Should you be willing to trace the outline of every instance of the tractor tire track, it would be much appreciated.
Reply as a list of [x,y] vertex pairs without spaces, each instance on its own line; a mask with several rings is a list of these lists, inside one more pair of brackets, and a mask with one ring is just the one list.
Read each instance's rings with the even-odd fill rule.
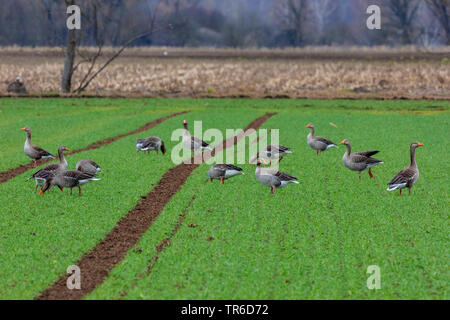
[[[155,120],[151,122],[145,124],[139,128],[133,131],[116,136],[97,141],[91,144],[86,147],[80,149],[74,150],[65,155],[68,156],[82,152],[97,149],[116,141],[125,137],[151,129],[157,125],[173,117],[190,112],[188,111],[181,111]],[[16,177],[29,170],[34,169],[33,162],[23,165],[17,167],[6,171],[0,172],[0,184],[4,183]],[[39,166],[40,165],[53,161],[55,159],[44,159],[37,162]]]
[[[96,247],[81,257],[76,264],[81,269],[81,290],[69,290],[66,285],[69,275],[63,275],[50,287],[43,291],[41,295],[34,299],[41,300],[74,300],[81,299],[92,291],[105,280],[111,269],[123,259],[129,250],[133,247],[161,213],[165,206],[186,181],[190,175],[201,164],[199,163],[189,163],[183,163],[168,170],[154,188],[131,210],[127,213]],[[246,135],[246,131],[250,129],[257,129],[275,114],[269,113],[256,119],[247,126],[241,134],[224,140],[220,145],[216,146],[212,152],[203,156],[203,162],[220,151],[235,144]]]

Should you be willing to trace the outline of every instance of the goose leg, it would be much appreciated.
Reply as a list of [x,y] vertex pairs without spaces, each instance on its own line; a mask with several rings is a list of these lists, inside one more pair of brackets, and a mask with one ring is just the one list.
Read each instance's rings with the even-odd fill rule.
[[402,189],[398,190],[401,192],[399,193],[401,197],[402,193]]
[[361,172],[360,171],[358,176],[360,181],[361,179]]
[[36,167],[37,167],[37,161],[35,159],[34,162],[33,166]]
[[222,176],[220,180],[221,181],[220,184],[224,184],[224,179]]
[[70,194],[72,197],[72,188],[70,188]]
[[210,181],[213,182],[213,178],[210,178]]
[[271,185],[270,189],[270,193],[273,194],[273,187]]
[[38,184],[36,184],[35,189],[35,194],[37,192]]
[[78,186],[79,192],[79,196],[81,196],[81,188],[82,187]]
[[64,189],[64,188],[59,186],[58,187],[63,193]]
[[409,194],[411,194],[411,188],[409,188]]
[[374,177],[371,171],[371,169],[370,167],[368,171],[370,178],[373,178]]
[[276,192],[276,187],[273,187],[273,194],[277,193]]

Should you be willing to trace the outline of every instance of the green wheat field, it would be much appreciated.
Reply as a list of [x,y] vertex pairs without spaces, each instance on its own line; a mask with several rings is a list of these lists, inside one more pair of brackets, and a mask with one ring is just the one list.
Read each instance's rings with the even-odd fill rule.
[[[140,240],[85,299],[448,299],[449,278],[449,139],[450,101],[412,101],[249,99],[112,99],[2,98],[0,102],[0,172],[31,162],[22,149],[26,136],[21,127],[31,126],[33,143],[55,154],[59,145],[65,145],[71,150],[81,149],[94,142],[132,131],[149,122],[176,112],[190,111],[164,121],[146,132],[125,137],[103,147],[68,156],[69,169],[74,170],[79,159],[92,159],[102,166],[101,180],[85,186],[81,197],[54,189],[42,195],[34,192],[34,182],[26,180],[43,165],[0,184],[0,299],[33,299],[49,287],[86,253],[96,246],[139,201],[154,188],[165,172],[177,165],[171,161],[170,152],[180,141],[171,141],[172,131],[182,128],[184,118],[190,123],[201,120],[203,129],[216,128],[222,131],[241,128],[267,113],[277,113],[262,125],[261,129],[280,129],[280,144],[290,147],[293,153],[284,157],[279,169],[298,177],[299,185],[291,184],[273,194],[254,177],[255,165],[238,164],[246,173],[228,180],[223,184],[206,182],[209,164],[201,164],[172,198]],[[319,156],[306,144],[307,124],[313,122],[317,133],[337,143],[349,138],[354,151],[381,150],[375,157],[385,162],[373,169],[374,179],[364,171],[360,182],[357,173],[346,169],[341,161],[346,147],[333,148]],[[415,153],[421,176],[410,193],[386,192],[387,184],[396,173],[409,165],[409,144],[415,140],[425,144]],[[166,156],[134,152],[136,139],[154,135],[162,137],[169,152]],[[367,267],[378,265],[381,273],[381,289],[369,290],[367,286]],[[171,235],[170,243],[161,252],[157,252],[159,243]],[[186,217],[175,234],[171,233],[183,213]]]

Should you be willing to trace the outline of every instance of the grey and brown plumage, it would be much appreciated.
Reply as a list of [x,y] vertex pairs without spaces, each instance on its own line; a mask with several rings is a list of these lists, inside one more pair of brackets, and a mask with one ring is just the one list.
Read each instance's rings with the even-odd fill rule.
[[186,120],[183,121],[184,131],[182,141],[184,146],[194,152],[200,150],[212,150],[208,143],[198,138],[191,135],[188,129],[188,125]]
[[37,164],[37,160],[49,158],[55,158],[55,156],[38,146],[32,144],[31,141],[31,130],[29,127],[25,127],[20,130],[22,130],[27,132],[27,137],[24,146],[24,151],[27,156],[34,160],[34,165],[36,168]]
[[342,159],[345,166],[349,169],[355,171],[359,172],[358,178],[361,179],[361,172],[367,169],[369,174],[370,178],[373,178],[373,175],[371,171],[371,168],[379,164],[383,163],[382,161],[371,157],[376,154],[380,152],[376,150],[361,152],[351,153],[351,146],[350,141],[346,139],[339,144],[346,145],[347,149]]
[[407,168],[398,172],[396,176],[388,183],[387,191],[399,190],[401,196],[402,188],[408,188],[410,194],[412,187],[419,178],[419,170],[416,162],[415,155],[416,148],[423,146],[423,144],[419,142],[413,142],[410,146],[410,166]]
[[76,170],[86,173],[87,173],[94,176],[98,173],[102,171],[99,165],[95,162],[91,160],[87,159],[83,159],[79,161],[78,161],[76,165]]
[[64,155],[64,151],[69,151],[69,149],[65,146],[59,146],[58,151],[59,163],[56,163],[48,165],[40,170],[34,173],[28,180],[30,180],[34,179],[36,183],[35,192],[37,191],[38,186],[41,186],[47,181],[48,177],[58,173],[62,171],[66,170],[68,165]]
[[271,165],[273,160],[279,159],[279,163],[281,161],[286,154],[288,154],[292,153],[291,148],[280,145],[269,145],[262,149],[264,150],[259,152],[251,158],[250,157],[249,164],[250,164],[254,163],[257,159],[261,159],[268,160]]
[[159,137],[154,136],[143,139],[138,139],[136,143],[136,151],[147,151],[148,153],[153,150],[155,150],[158,155],[158,149],[159,151],[160,149],[164,156],[165,152],[166,154],[166,149],[164,143]]
[[282,188],[291,183],[299,184],[298,179],[290,174],[276,170],[268,168],[261,168],[261,164],[266,162],[258,160],[256,166],[255,175],[259,182],[266,186],[270,186],[270,193],[275,194],[277,188]]
[[211,166],[208,172],[208,175],[212,183],[214,178],[215,179],[219,179],[221,184],[224,184],[224,180],[225,180],[237,175],[243,174],[243,169],[233,165],[229,164],[216,164],[212,166]]
[[27,90],[23,82],[22,82],[20,77],[17,77],[16,80],[8,85],[7,92],[11,93],[22,94],[26,94],[27,92]]
[[331,148],[336,147],[337,149],[337,145],[331,141],[322,137],[318,136],[314,136],[314,125],[311,123],[306,126],[306,127],[310,129],[310,132],[307,137],[307,142],[310,147],[315,150],[318,156],[324,151],[328,150]]
[[77,186],[79,190],[79,196],[81,196],[81,186],[90,182],[90,181],[94,181],[101,180],[92,175],[77,170],[73,171],[72,169],[67,171],[63,171],[53,175],[49,177],[42,187],[40,194],[44,193],[56,185],[62,190],[65,188],[70,188],[70,195],[72,195],[72,189]]

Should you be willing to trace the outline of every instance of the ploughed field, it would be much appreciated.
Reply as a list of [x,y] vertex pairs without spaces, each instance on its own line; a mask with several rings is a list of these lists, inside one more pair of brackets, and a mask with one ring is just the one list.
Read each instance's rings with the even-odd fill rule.
[[[24,299],[60,297],[94,299],[361,299],[449,298],[448,161],[449,102],[434,101],[195,99],[54,99],[6,98],[0,100],[0,145],[1,149],[0,218],[0,299]],[[245,162],[237,164],[245,173],[224,182],[206,180],[209,164],[204,163],[196,167],[174,163],[171,154],[173,149],[179,147],[180,139],[171,140],[174,130],[182,128],[186,119],[193,134],[193,122],[201,120],[203,131],[216,127],[226,139],[226,129],[247,128],[252,122],[255,129],[280,130],[279,143],[293,150],[281,162],[279,169],[298,178],[299,185],[291,184],[273,194],[254,177],[255,165],[249,165],[248,146],[255,142],[252,137],[243,139],[246,148],[233,148],[235,155],[245,153]],[[55,154],[58,145],[66,145],[74,153],[66,156],[71,170],[79,159],[92,159],[101,165],[100,180],[84,186],[82,197],[54,188],[43,195],[34,192],[34,182],[26,180],[45,163],[34,169],[22,149],[26,135],[20,128],[31,126],[32,142]],[[338,143],[349,138],[353,151],[381,150],[375,157],[385,162],[372,169],[373,179],[364,171],[360,182],[357,173],[346,169],[341,161],[346,147],[333,148],[319,155],[306,144],[307,124],[313,122],[317,134]],[[386,192],[387,184],[396,173],[409,165],[409,144],[417,140],[425,145],[415,153],[421,176],[410,193]],[[135,140],[149,136],[161,136],[168,151],[166,155],[135,153]],[[66,270],[69,265],[81,265],[81,289],[77,297],[57,283],[65,283]],[[130,211],[138,217],[153,209],[154,213],[139,234],[126,247],[117,241],[132,235],[134,221],[127,218]],[[378,265],[381,273],[381,290],[367,289],[367,267]],[[125,221],[131,225],[127,230],[118,228],[119,237],[107,237]],[[102,263],[111,256],[98,248],[114,248],[112,262]],[[222,142],[203,138],[214,147]],[[84,261],[100,261],[96,267]],[[156,211],[160,199],[167,201]],[[180,171],[187,179],[179,179]]]

